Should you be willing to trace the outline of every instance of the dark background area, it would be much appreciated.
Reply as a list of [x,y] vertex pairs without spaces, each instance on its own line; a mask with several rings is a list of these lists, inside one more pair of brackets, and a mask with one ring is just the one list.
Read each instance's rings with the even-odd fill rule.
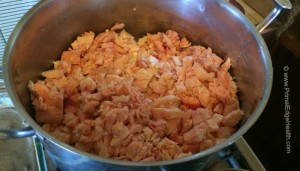
[[[274,75],[272,91],[269,101],[262,115],[254,125],[244,136],[246,140],[261,162],[267,170],[289,171],[300,170],[300,15],[298,14],[294,19],[293,24],[288,27],[280,36],[279,38],[275,38],[274,35],[266,35],[266,41],[270,49],[273,66]],[[291,129],[291,154],[286,152],[286,126],[284,114],[285,114],[284,79],[284,72],[288,73],[289,102],[291,107],[290,111]],[[286,65],[290,69],[287,71],[283,71]]]

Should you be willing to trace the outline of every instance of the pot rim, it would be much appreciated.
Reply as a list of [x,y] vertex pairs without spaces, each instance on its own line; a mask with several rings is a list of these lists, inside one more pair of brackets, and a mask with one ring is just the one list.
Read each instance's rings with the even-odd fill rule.
[[260,45],[260,49],[262,57],[264,60],[266,76],[265,83],[264,92],[260,102],[254,111],[242,127],[241,127],[231,136],[227,139],[221,143],[201,152],[186,157],[175,159],[162,161],[146,162],[125,161],[102,157],[79,150],[72,146],[61,142],[57,139],[42,129],[42,127],[28,114],[15,93],[12,87],[12,81],[10,77],[9,71],[11,51],[18,36],[22,29],[30,18],[41,9],[51,2],[50,0],[46,0],[44,1],[40,1],[23,16],[14,29],[11,34],[7,42],[4,53],[3,58],[3,74],[5,82],[6,87],[9,95],[16,109],[20,114],[29,124],[36,131],[36,135],[44,141],[50,141],[56,145],[64,149],[76,154],[87,157],[94,160],[111,164],[127,166],[158,166],[176,164],[193,160],[212,154],[232,144],[245,133],[246,133],[251,126],[255,123],[262,113],[267,103],[271,93],[273,78],[273,71],[272,64],[270,56],[269,51],[261,35],[250,21],[237,9],[227,2],[222,0],[217,0],[222,8],[226,8],[238,17],[240,21],[248,27],[250,33],[255,36],[256,43]]

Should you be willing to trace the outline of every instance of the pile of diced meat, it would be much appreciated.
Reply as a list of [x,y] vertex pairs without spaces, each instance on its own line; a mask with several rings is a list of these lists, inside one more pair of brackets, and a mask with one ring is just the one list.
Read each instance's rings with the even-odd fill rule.
[[54,62],[53,70],[46,71],[41,74],[46,79],[35,82],[30,81],[28,86],[31,92],[32,102],[36,112],[35,119],[45,130],[58,139],[79,149],[100,156],[123,160],[136,161],[153,161],[168,160],[188,156],[214,146],[230,136],[236,131],[239,122],[243,116],[243,112],[240,108],[236,93],[238,88],[227,70],[230,68],[230,58],[225,61],[213,53],[211,49],[200,46],[194,46],[185,38],[180,38],[177,32],[170,30],[165,33],[149,34],[137,41],[130,34],[123,30],[124,24],[116,24],[110,29],[97,35],[92,32],[86,32],[75,40],[67,51],[63,52],[60,60]]

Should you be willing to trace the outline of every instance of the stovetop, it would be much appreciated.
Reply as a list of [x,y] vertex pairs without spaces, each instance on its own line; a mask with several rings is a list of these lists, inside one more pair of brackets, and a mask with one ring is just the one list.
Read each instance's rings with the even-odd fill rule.
[[[208,170],[228,170],[228,168],[243,170],[252,170],[256,171],[265,170],[297,170],[300,166],[300,131],[299,127],[300,123],[300,93],[299,89],[300,85],[299,79],[300,67],[300,60],[287,50],[288,49],[279,43],[274,49],[271,54],[272,58],[274,75],[273,86],[270,99],[262,115],[250,130],[234,144],[218,152],[219,158],[215,161],[213,166]],[[36,0],[23,0],[22,3],[18,0],[1,0],[0,5],[0,62],[2,63],[2,57],[5,43],[11,31],[16,23],[25,12],[38,1]],[[48,157],[38,139],[34,138],[32,140],[35,146],[36,162],[40,170],[57,170],[54,164]],[[3,81],[0,77],[0,89],[3,90]],[[6,98],[5,91],[0,91],[2,100],[3,93]],[[0,67],[0,73],[2,72]]]

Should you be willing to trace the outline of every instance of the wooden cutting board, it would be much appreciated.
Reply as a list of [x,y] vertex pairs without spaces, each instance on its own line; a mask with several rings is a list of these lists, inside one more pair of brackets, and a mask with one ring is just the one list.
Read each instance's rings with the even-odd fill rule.
[[258,12],[261,16],[265,17],[275,6],[275,4],[273,0],[242,0],[252,8]]

